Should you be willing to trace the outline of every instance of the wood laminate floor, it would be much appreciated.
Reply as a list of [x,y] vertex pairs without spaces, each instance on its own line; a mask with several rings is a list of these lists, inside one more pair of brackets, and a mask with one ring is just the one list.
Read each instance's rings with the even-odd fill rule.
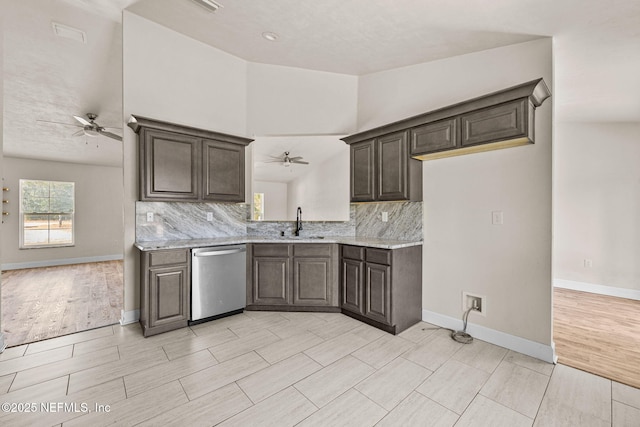
[[[422,322],[395,337],[338,313],[294,313],[248,312],[143,339],[139,325],[115,325],[7,349],[0,357],[0,402],[6,402],[0,412],[0,425],[13,426],[222,426],[454,426],[637,426],[640,419],[640,390],[563,365],[555,366],[479,340],[466,345],[452,341],[447,331]],[[26,403],[34,410],[25,412]]]
[[122,260],[6,271],[2,271],[2,326],[8,346],[23,344],[113,324],[119,321],[123,304],[123,273]]
[[[640,387],[640,301],[595,294],[559,288],[554,288],[554,339],[560,363],[590,372],[635,387]],[[640,425],[640,417],[637,425]]]

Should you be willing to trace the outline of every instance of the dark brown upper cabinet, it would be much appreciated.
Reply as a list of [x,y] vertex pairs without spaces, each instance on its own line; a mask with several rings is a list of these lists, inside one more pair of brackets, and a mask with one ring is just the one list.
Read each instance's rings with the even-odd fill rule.
[[252,140],[246,138],[159,121],[132,115],[128,125],[138,134],[139,148],[139,200],[146,201],[240,202],[245,202],[245,148]]
[[376,196],[375,189],[375,140],[369,140],[356,143],[350,146],[350,193],[352,202],[361,202],[374,201]]
[[418,201],[422,199],[422,167],[420,163],[409,156],[408,132],[397,132],[368,140],[355,142],[350,144],[350,185],[352,202],[363,202],[409,200]]
[[551,94],[543,79],[537,79],[529,82],[456,104],[343,138],[346,143],[351,144],[383,137],[398,132],[409,132],[409,154],[413,159],[428,160],[531,144],[535,143],[535,111]]

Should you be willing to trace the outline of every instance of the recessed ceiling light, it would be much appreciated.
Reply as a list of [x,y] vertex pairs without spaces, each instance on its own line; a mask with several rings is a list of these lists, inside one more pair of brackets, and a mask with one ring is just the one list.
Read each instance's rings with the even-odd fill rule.
[[56,36],[66,38],[80,42],[86,44],[87,40],[87,37],[85,32],[81,30],[58,23],[52,22],[53,31]]
[[273,32],[263,32],[262,35],[263,38],[269,41],[275,42],[276,41],[277,41],[279,37],[278,34],[277,34]]

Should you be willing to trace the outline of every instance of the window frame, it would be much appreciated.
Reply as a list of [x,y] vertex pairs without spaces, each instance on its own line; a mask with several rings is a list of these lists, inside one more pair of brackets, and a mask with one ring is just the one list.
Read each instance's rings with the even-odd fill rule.
[[[75,213],[76,191],[76,183],[71,181],[46,180],[42,179],[25,179],[19,179],[19,249],[33,249],[50,248],[75,247]],[[25,212],[23,208],[24,200],[23,183],[32,181],[43,182],[47,182],[51,190],[51,183],[71,184],[73,189],[73,204],[71,212]],[[28,215],[40,215],[48,217],[47,231],[48,242],[51,242],[51,218],[56,215],[63,215],[71,217],[71,242],[59,243],[53,243],[25,245],[25,217]],[[49,200],[51,200],[51,194],[49,193]]]
[[[265,212],[264,211],[264,192],[253,192],[252,211],[252,221],[263,221]],[[259,199],[260,205],[256,207],[256,199]]]

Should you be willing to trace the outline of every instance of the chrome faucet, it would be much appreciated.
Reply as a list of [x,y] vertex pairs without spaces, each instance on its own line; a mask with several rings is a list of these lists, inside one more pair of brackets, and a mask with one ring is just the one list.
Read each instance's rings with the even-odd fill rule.
[[299,236],[300,235],[299,232],[303,229],[302,224],[302,212],[301,207],[299,207],[297,208],[296,221],[296,226],[295,233],[294,231],[295,236]]

